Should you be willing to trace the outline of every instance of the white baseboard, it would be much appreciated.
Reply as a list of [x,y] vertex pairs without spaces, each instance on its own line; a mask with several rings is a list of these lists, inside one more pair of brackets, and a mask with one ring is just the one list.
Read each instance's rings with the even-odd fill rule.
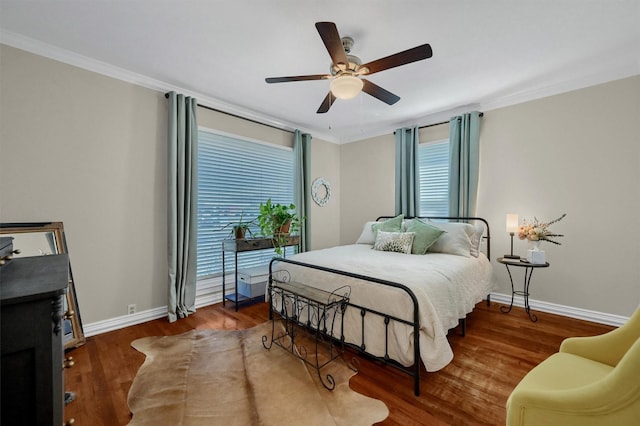
[[[122,316],[83,325],[84,335],[88,337],[124,328],[130,326],[139,324],[161,318],[167,318],[167,307],[165,306]],[[214,293],[210,293],[199,296],[196,296],[196,300],[195,307],[199,308],[221,302],[221,291]]]
[[[625,323],[629,319],[627,317],[594,311],[530,299],[529,298],[530,306],[533,310],[550,313],[592,322],[615,326],[619,326]],[[166,306],[145,311],[87,324],[83,327],[85,336],[88,337],[124,328],[130,326],[168,316]],[[218,291],[213,293],[207,293],[196,297],[196,308],[199,308],[221,302],[221,292]],[[491,292],[491,300],[496,302],[509,304],[511,300],[511,296],[506,294]],[[517,295],[514,299],[514,306],[524,307],[524,302],[523,297]]]
[[[626,322],[630,318],[622,316],[583,309],[536,300],[529,298],[529,305],[532,310],[555,314],[572,318],[598,323],[615,326],[620,326]],[[491,292],[491,301],[508,304],[511,304],[511,295]],[[513,305],[524,308],[524,297],[515,295]]]
[[167,308],[166,307],[154,308],[149,310],[121,316],[105,320],[83,325],[84,335],[88,337],[124,328],[167,316]]

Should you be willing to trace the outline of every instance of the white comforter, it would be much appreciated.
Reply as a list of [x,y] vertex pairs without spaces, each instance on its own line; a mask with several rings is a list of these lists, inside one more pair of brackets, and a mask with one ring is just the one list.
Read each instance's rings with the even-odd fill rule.
[[[290,259],[404,284],[412,290],[419,302],[420,336],[420,354],[427,371],[436,371],[447,365],[453,358],[453,353],[446,337],[447,331],[457,325],[491,289],[491,264],[482,253],[478,258],[436,253],[421,255],[412,255],[372,250],[371,245],[355,244],[297,254]],[[413,321],[413,305],[408,295],[402,290],[338,275],[327,276],[326,272],[285,263],[275,263],[274,270],[287,270],[292,275],[290,280],[331,291],[345,284],[351,285],[351,303],[372,308],[394,316]],[[413,328],[401,323],[392,322],[389,340],[389,356],[405,366],[413,365]],[[365,325],[365,339],[366,351],[377,356],[384,356],[385,341],[383,319],[367,314]],[[361,345],[361,319],[359,310],[349,307],[345,313],[344,326],[346,341],[357,345]]]

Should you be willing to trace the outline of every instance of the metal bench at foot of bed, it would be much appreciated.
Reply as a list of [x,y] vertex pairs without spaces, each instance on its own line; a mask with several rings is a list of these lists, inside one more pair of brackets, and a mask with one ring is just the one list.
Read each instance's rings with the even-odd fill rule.
[[[321,382],[326,389],[331,390],[335,389],[335,381],[330,373],[323,377],[320,370],[344,353],[343,315],[348,303],[351,290],[349,286],[343,286],[332,292],[325,291],[297,283],[272,280],[269,286],[270,314],[272,324],[270,340],[266,335],[262,337],[263,346],[267,349],[271,348],[274,343],[289,352],[315,369]],[[314,349],[309,360],[309,352],[304,344],[296,342],[298,335],[298,330],[308,330],[313,336]],[[284,331],[276,334],[275,330],[276,316],[280,317],[284,326]],[[326,346],[326,358],[320,361],[319,346]],[[336,339],[334,332],[337,317],[339,322],[340,338]],[[279,309],[276,309],[275,301],[279,301]],[[347,364],[353,369],[353,365]]]

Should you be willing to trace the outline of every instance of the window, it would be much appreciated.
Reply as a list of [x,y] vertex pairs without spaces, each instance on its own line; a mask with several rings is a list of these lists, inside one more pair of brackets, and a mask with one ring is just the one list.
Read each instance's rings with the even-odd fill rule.
[[445,217],[449,215],[449,189],[448,184],[449,162],[449,140],[444,140],[436,142],[421,144],[419,148],[420,210],[419,211],[421,216],[441,216]]
[[[223,239],[230,236],[231,228],[221,229],[229,223],[239,221],[241,217],[246,221],[257,217],[260,203],[270,198],[277,203],[293,203],[293,154],[292,149],[269,144],[244,140],[200,129],[198,137],[198,152],[197,273],[198,279],[222,274],[222,259],[221,244]],[[242,268],[267,264],[274,255],[269,249],[241,254],[238,258],[238,267]],[[226,270],[234,270],[234,256],[226,256]]]

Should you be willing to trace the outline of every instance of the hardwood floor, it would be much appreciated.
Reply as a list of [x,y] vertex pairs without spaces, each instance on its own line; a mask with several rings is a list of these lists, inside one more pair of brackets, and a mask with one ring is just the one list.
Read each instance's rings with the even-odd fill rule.
[[[537,312],[538,323],[531,322],[522,308],[514,308],[510,314],[500,313],[501,304],[493,303],[488,307],[482,301],[467,318],[467,334],[463,338],[457,330],[452,330],[448,336],[455,355],[452,363],[436,373],[422,373],[421,396],[414,397],[412,379],[393,368],[381,366],[370,360],[361,357],[360,372],[351,379],[351,388],[358,392],[385,401],[391,414],[381,425],[468,425],[477,424],[500,425],[505,423],[505,403],[511,391],[528,371],[557,350],[562,340],[567,337],[601,334],[613,328],[608,326]],[[65,419],[75,418],[75,425],[107,426],[126,425],[131,418],[127,403],[127,394],[133,379],[144,360],[144,356],[129,345],[133,340],[146,336],[179,334],[192,329],[240,329],[254,326],[268,320],[268,304],[261,303],[242,308],[237,313],[228,305],[219,304],[199,309],[193,316],[170,324],[165,318],[88,338],[86,344],[67,353],[74,358],[75,366],[65,370],[65,390],[75,392],[77,398],[65,407]]]

